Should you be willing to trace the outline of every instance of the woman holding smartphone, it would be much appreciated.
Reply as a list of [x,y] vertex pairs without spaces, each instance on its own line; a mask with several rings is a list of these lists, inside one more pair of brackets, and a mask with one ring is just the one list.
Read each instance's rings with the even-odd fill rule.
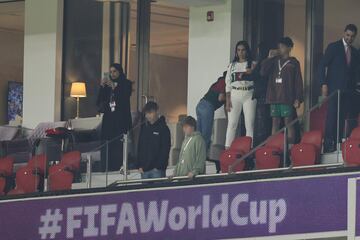
[[101,135],[101,140],[109,142],[108,148],[103,147],[101,153],[101,166],[103,171],[115,171],[120,170],[122,163],[123,146],[121,140],[121,135],[126,133],[132,128],[132,122],[130,106],[130,99],[132,91],[132,83],[126,77],[120,64],[115,63],[110,66],[110,72],[102,79],[97,101],[97,105],[99,109],[99,112],[103,113]]
[[229,148],[235,137],[241,112],[242,110],[244,113],[245,124],[246,132],[246,136],[253,137],[256,105],[257,100],[252,98],[254,89],[254,84],[252,74],[252,72],[255,67],[255,62],[252,61],[251,52],[249,45],[246,41],[239,41],[236,45],[235,52],[235,56],[231,64],[229,65],[225,81],[226,81],[226,109],[228,113],[228,125],[227,129],[225,147]]

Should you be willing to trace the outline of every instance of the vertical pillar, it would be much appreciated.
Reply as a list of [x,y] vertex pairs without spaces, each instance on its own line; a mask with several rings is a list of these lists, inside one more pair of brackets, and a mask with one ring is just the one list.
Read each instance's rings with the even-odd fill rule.
[[29,1],[25,1],[25,25],[24,48],[24,93],[23,116],[23,126],[33,128],[40,122],[52,121],[56,121],[60,120],[61,114],[61,77],[62,55],[62,35],[63,13],[63,0],[33,0]]
[[121,26],[121,2],[115,2],[114,5],[114,47],[114,57],[113,61],[122,64],[121,60],[120,62],[121,56],[121,50],[120,41],[121,29],[120,24]]
[[308,91],[307,92],[306,98],[308,102],[308,108],[316,104],[318,97],[320,93],[320,83],[316,79],[316,67],[319,63],[323,54],[324,32],[324,0],[306,0],[306,32],[307,36],[306,45],[306,54],[305,77],[305,86]]
[[122,63],[123,63],[126,74],[128,73],[129,65],[129,61],[130,41],[130,22],[131,12],[130,3],[122,3],[121,8],[121,17],[122,21],[121,28],[121,34],[122,32],[120,39],[121,51]]
[[104,2],[103,5],[103,21],[102,50],[102,73],[107,72],[109,71],[110,63],[110,25],[111,19],[111,2]]
[[[305,93],[305,111],[307,111],[312,107],[317,104],[318,97],[320,93],[320,83],[316,79],[316,67],[319,63],[321,59],[323,53],[324,31],[324,0],[306,0],[306,36],[305,69],[304,85]],[[305,123],[305,129],[308,130],[310,129],[310,114],[308,114]]]
[[[188,81],[188,114],[195,116],[196,105],[202,96],[208,89],[211,84],[217,80],[227,68],[231,60],[234,56],[234,50],[236,42],[243,39],[244,23],[244,0],[227,0],[223,3],[204,7],[190,6],[189,32]],[[214,11],[214,21],[210,22],[207,21],[207,11]],[[223,109],[219,109],[216,114],[215,118],[225,118]]]
[[102,72],[108,72],[111,63],[120,63],[126,74],[128,66],[129,32],[130,10],[130,3],[120,2],[103,2],[103,37],[102,60]]
[[137,97],[137,109],[140,111],[142,107],[142,96],[145,95],[147,96],[149,92],[149,67],[150,45],[150,24],[151,4],[151,0],[139,0],[137,6],[138,10],[137,23],[137,56],[138,74]]

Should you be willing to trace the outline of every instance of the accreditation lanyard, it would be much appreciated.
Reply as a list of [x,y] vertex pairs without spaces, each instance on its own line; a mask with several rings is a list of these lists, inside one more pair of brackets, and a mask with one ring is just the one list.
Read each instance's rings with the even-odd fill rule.
[[[112,112],[114,112],[116,107],[115,96],[114,89],[111,89],[110,101],[109,104],[111,111]],[[115,89],[117,86],[117,82],[113,83],[115,84]]]
[[[193,137],[191,137],[185,145],[182,152],[182,158],[187,148]],[[181,161],[182,165],[184,163],[184,159],[182,159]]]
[[281,85],[282,81],[281,75],[282,71],[289,62],[290,64],[290,60],[287,60],[282,66],[279,58],[278,63],[278,68],[279,70],[278,75],[276,79],[276,83],[280,83]]

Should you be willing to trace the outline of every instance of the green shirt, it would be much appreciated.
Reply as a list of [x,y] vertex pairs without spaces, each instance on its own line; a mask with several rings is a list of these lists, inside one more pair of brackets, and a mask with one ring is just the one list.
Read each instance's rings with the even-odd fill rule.
[[187,176],[190,172],[196,175],[203,174],[205,173],[206,151],[206,146],[205,142],[203,138],[199,132],[195,132],[190,136],[186,136],[184,140],[182,145],[178,163],[177,164],[174,171],[174,176]]

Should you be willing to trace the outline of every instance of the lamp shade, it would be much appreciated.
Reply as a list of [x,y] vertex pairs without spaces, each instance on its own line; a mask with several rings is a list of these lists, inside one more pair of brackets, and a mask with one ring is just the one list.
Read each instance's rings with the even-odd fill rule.
[[82,97],[86,97],[86,86],[84,82],[73,82],[71,86],[70,96],[73,97],[77,97],[81,98]]

